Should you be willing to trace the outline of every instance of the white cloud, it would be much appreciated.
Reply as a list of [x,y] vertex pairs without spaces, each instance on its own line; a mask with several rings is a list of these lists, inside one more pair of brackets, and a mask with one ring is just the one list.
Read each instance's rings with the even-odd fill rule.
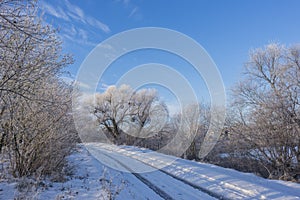
[[130,17],[134,16],[138,11],[138,7],[134,7],[130,13],[129,16]]
[[79,29],[79,33],[78,31],[79,37],[80,35],[82,39],[83,38],[84,41],[87,41],[88,39],[88,35],[87,31],[86,31],[83,29]]
[[88,15],[79,7],[68,0],[60,1],[61,0],[52,1],[52,3],[41,0],[41,7],[43,12],[56,18],[61,20],[58,25],[59,25],[61,30],[60,34],[63,40],[71,41],[71,42],[76,44],[83,45],[96,46],[99,42],[94,40],[98,37],[99,29],[105,33],[109,33],[110,29],[108,25],[93,17]]
[[60,34],[62,38],[70,41],[73,43],[75,43],[81,45],[87,45],[92,46],[94,47],[98,45],[98,43],[91,41],[87,40],[79,39],[76,37],[69,34],[63,33],[61,34]]
[[106,33],[108,33],[110,32],[110,28],[105,24],[97,19],[93,17],[86,15],[82,9],[75,5],[70,3],[68,0],[65,0],[65,3],[68,10],[68,12],[67,12],[69,16],[70,17],[78,21],[79,21],[84,24],[87,24],[98,29],[100,29]]
[[133,2],[134,1],[128,0],[117,0],[115,1],[123,5],[124,9],[130,14],[128,14],[128,18],[131,18],[137,20],[142,20],[143,18],[142,14],[138,5]]
[[69,29],[69,33],[74,36],[78,33],[78,32],[74,26],[73,24]]
[[65,0],[65,3],[69,11],[73,13],[78,16],[80,17],[78,18],[84,18],[85,16],[85,15],[82,9],[75,5],[70,3],[68,0]]
[[99,29],[106,33],[110,33],[110,29],[109,26],[97,19],[93,17],[86,15],[84,11],[79,7],[71,3],[67,0],[65,0],[63,5],[60,0],[59,5],[55,5],[55,7],[44,1],[41,2],[42,6],[46,13],[60,19],[70,22],[71,20],[72,19],[76,21],[81,23],[83,25],[88,25],[97,29]]
[[70,20],[66,13],[65,13],[61,7],[54,8],[53,6],[43,1],[42,3],[44,11],[49,14],[57,18],[64,19],[62,20],[68,21]]
[[96,19],[91,17],[87,17],[86,20],[88,24],[97,28],[100,29],[106,33],[109,33],[110,32],[110,28],[105,24]]
[[85,21],[82,21],[84,20],[77,15],[72,12],[66,11],[68,12],[66,12],[68,16],[76,21],[80,21],[81,23],[85,24]]
[[102,91],[106,91],[108,88],[109,87],[113,85],[104,84],[106,83],[101,83],[100,87],[98,88]]

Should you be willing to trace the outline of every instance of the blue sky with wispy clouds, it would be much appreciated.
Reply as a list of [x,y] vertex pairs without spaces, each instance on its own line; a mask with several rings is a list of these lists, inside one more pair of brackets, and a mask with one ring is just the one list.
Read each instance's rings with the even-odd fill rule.
[[[69,69],[75,76],[83,60],[97,44],[115,34],[129,29],[141,27],[162,27],[172,29],[183,33],[194,39],[204,47],[218,66],[227,90],[240,78],[243,65],[247,61],[249,50],[254,48],[261,47],[271,42],[277,42],[289,45],[300,43],[300,1],[296,0],[228,0],[224,1],[214,0],[192,0],[188,1],[174,0],[170,1],[154,0],[87,0],[83,1],[75,0],[44,0],[39,3],[47,22],[60,29],[60,34],[64,43],[63,46],[65,51],[73,54],[76,61]],[[161,61],[159,57],[151,52],[147,55],[138,54],[132,57],[132,65],[150,62],[151,58],[155,57],[154,61]],[[111,69],[110,76],[106,76],[102,82],[103,86],[112,84],[121,70],[116,66]],[[128,65],[126,69],[130,68],[130,60],[116,62],[121,65]],[[176,65],[177,61],[168,62],[180,71],[180,66]],[[185,76],[191,76],[191,79],[198,79],[192,77],[193,71],[187,71]],[[204,84],[199,82],[195,81],[194,84]],[[165,60],[170,57],[166,56]]]

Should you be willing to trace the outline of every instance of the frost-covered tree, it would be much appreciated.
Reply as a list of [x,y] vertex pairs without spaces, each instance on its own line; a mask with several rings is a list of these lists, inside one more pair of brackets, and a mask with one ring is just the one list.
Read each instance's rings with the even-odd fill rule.
[[173,119],[174,126],[176,127],[176,132],[181,136],[180,139],[181,140],[179,144],[181,144],[182,145],[176,147],[181,150],[182,148],[186,149],[183,156],[185,158],[193,159],[197,158],[197,152],[196,145],[200,128],[201,123],[200,118],[200,106],[197,104],[192,104],[185,106],[182,110],[182,112],[178,113]]
[[[135,92],[129,85],[122,85],[118,88],[115,86],[111,86],[103,93],[99,93],[95,95],[95,105],[92,111],[97,120],[98,123],[109,136],[111,138],[116,142],[124,142],[124,140],[135,140],[128,143],[134,143],[139,142],[143,138],[147,138],[157,133],[164,124],[164,121],[167,116],[166,107],[159,99],[156,91],[152,89],[142,89]],[[127,139],[123,138],[127,136]]]
[[11,170],[14,176],[25,176],[34,174],[41,175],[50,174],[60,171],[64,165],[64,160],[74,143],[72,124],[70,113],[71,87],[65,83],[59,78],[62,73],[63,68],[73,61],[70,56],[61,54],[61,43],[55,30],[44,23],[38,15],[37,1],[30,0],[24,1],[6,0],[0,2],[0,96],[0,150],[4,151],[9,154]]
[[267,170],[271,178],[291,179],[296,173],[300,173],[300,77],[300,46],[287,47],[277,44],[270,44],[263,48],[257,49],[251,52],[249,61],[245,67],[245,77],[243,81],[236,85],[234,92],[234,103],[236,110],[239,115],[239,125],[235,125],[237,134],[242,134],[244,142],[246,140],[248,151],[248,156],[260,160],[260,162]]

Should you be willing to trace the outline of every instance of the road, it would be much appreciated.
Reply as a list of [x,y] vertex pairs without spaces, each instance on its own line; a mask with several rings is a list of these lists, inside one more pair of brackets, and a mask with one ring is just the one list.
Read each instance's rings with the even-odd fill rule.
[[[102,148],[92,146],[88,148],[90,152],[94,155],[101,155],[101,160],[105,163],[109,163],[110,166],[114,165],[115,168],[121,169],[130,173],[137,179],[139,180],[141,184],[144,184],[152,190],[157,194],[163,199],[170,200],[203,199],[211,200],[212,199],[224,199],[222,198],[217,198],[220,196],[215,196],[200,189],[192,186],[183,181],[184,180],[177,179],[162,171],[152,167],[142,162],[119,153],[115,152]],[[135,170],[136,168],[143,169],[149,172],[143,173],[136,173]]]
[[150,188],[163,199],[278,199],[287,200],[300,199],[300,184],[288,182],[263,179],[252,174],[242,173],[235,170],[227,169],[213,165],[185,160],[173,157],[137,147],[119,146],[97,143],[93,143],[85,145],[92,154],[104,164],[108,163],[113,168],[117,168],[130,173],[143,184]]

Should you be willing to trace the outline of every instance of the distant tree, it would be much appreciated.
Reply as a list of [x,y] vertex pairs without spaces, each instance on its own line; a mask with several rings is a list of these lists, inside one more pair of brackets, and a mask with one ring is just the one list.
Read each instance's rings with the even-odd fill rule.
[[[215,114],[216,118],[217,119],[211,120],[211,115],[212,109],[208,106],[204,104],[197,103],[193,103],[184,106],[181,112],[175,115],[172,119],[173,124],[174,128],[174,132],[180,136],[180,141],[177,146],[182,152],[182,149],[186,149],[182,156],[188,159],[203,159],[206,157],[201,155],[200,156],[201,150],[205,152],[204,148],[210,148],[209,146],[214,143],[215,137],[208,136],[208,131],[210,126],[218,126],[219,121],[218,114]],[[214,108],[214,112],[218,112],[220,111]]]
[[118,88],[115,86],[111,86],[103,93],[95,94],[95,105],[92,111],[97,120],[98,124],[103,128],[115,142],[124,142],[125,132],[128,140],[136,140],[130,142],[130,143],[139,141],[144,138],[150,137],[152,135],[156,134],[163,125],[163,121],[162,120],[166,111],[166,107],[163,103],[159,101],[158,96],[156,91],[152,89],[144,89],[135,91],[127,85],[123,85]]
[[183,146],[176,146],[179,148],[185,148],[186,150],[183,155],[184,158],[193,159],[197,158],[198,149],[196,149],[196,143],[197,137],[199,133],[201,123],[200,118],[200,108],[199,104],[191,104],[186,106],[181,110],[183,111],[179,113],[173,118],[174,124],[176,127],[176,132],[181,135],[181,145]]

